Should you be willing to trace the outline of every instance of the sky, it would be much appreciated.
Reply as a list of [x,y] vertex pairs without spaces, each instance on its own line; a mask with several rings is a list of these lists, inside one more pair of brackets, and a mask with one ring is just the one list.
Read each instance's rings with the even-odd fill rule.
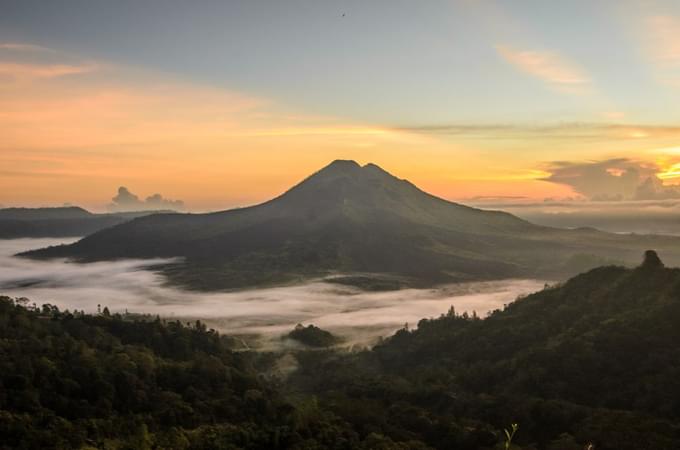
[[680,2],[618,0],[553,2],[541,0],[458,0],[418,2],[397,0],[329,1],[196,1],[0,0],[0,205],[8,206],[80,205],[99,212],[124,199],[148,207],[175,205],[197,212],[248,205],[272,198],[336,158],[374,163],[432,193],[453,200],[651,201],[680,198],[680,95]]

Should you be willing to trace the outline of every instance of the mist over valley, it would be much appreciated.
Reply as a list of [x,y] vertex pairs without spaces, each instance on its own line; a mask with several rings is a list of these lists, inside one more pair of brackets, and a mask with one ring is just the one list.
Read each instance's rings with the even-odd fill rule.
[[313,324],[332,331],[346,339],[345,344],[373,345],[380,336],[387,337],[407,323],[414,327],[422,317],[435,317],[447,312],[452,305],[460,312],[476,313],[482,317],[516,298],[542,288],[544,281],[518,279],[445,285],[427,289],[406,289],[383,292],[372,292],[318,280],[297,285],[216,293],[197,292],[169,286],[162,275],[154,271],[154,267],[172,260],[126,260],[78,264],[61,259],[45,261],[16,257],[17,253],[33,249],[73,242],[77,239],[16,239],[0,241],[0,291],[6,295],[28,298],[39,305],[47,303],[66,309],[96,313],[99,305],[109,308],[112,313],[130,312],[155,315],[170,319],[199,320],[222,332],[246,336],[253,340],[252,345],[276,345],[280,336],[288,332],[298,323]]

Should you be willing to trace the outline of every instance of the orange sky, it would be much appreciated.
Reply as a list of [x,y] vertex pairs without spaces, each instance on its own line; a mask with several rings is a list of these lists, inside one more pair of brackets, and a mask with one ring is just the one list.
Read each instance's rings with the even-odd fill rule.
[[[557,160],[586,161],[623,157],[657,165],[667,183],[673,183],[679,175],[680,152],[675,147],[680,131],[671,127],[557,123],[549,126],[464,126],[438,130],[388,125],[305,113],[266,98],[176,79],[168,74],[70,56],[61,62],[50,49],[30,48],[36,62],[16,62],[7,57],[27,50],[18,46],[5,53],[6,61],[0,61],[0,202],[4,206],[33,206],[75,204],[97,211],[104,210],[119,186],[125,186],[142,198],[159,192],[166,198],[183,200],[190,210],[205,211],[252,204],[269,199],[335,159],[354,159],[361,163],[372,162],[430,192],[449,199],[465,200],[480,196],[521,196],[535,199],[572,197],[576,194],[570,187],[540,180],[550,175],[547,164]],[[501,49],[516,65],[527,59],[534,66],[542,64],[539,55],[515,54],[508,48]],[[541,72],[578,84],[578,71],[573,74],[540,68]],[[39,56],[49,54],[44,62]]]
[[160,191],[167,198],[183,199],[190,209],[203,210],[250,204],[271,198],[334,159],[354,159],[361,163],[374,162],[400,177],[409,179],[425,189],[451,199],[498,194],[559,196],[571,194],[567,188],[535,180],[546,173],[528,167],[521,160],[515,165],[510,158],[491,165],[483,158],[484,149],[476,148],[475,142],[455,142],[409,131],[327,117],[315,117],[289,111],[262,98],[189,84],[99,64],[86,63],[81,66],[34,67],[0,66],[9,80],[0,90],[0,204],[7,206],[59,205],[68,202],[100,211],[121,184],[143,197]]

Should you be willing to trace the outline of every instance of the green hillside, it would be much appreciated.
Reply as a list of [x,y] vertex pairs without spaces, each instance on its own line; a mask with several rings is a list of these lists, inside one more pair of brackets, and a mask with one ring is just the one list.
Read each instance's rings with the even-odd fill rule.
[[371,350],[347,352],[337,348],[325,350],[333,337],[315,326],[296,327],[293,338],[303,340],[311,350],[287,350],[283,353],[260,353],[231,350],[234,340],[207,328],[199,321],[187,323],[131,314],[110,314],[106,308],[98,315],[61,311],[51,305],[35,306],[25,299],[0,299],[0,449],[62,448],[153,449],[229,449],[498,450],[506,448],[502,429],[519,423],[511,450],[597,450],[678,450],[680,439],[680,270],[664,268],[655,253],[649,253],[642,265],[632,270],[614,266],[598,268],[516,301],[485,319],[452,310],[438,318],[421,320],[414,329],[404,328]]
[[517,442],[524,448],[579,450],[592,442],[596,450],[680,449],[680,269],[665,269],[653,252],[649,253],[643,265],[632,270],[614,266],[598,268],[523,298],[482,320],[471,315],[451,313],[435,319],[422,319],[414,330],[401,330],[372,351],[345,357],[329,354],[324,357],[312,352],[301,356],[303,370],[297,373],[297,386],[323,397],[321,404],[362,430],[374,430],[400,440],[418,439],[435,448],[479,448],[472,444],[457,443],[454,438],[461,416],[469,420],[471,429],[490,423],[492,429],[514,422],[521,424]]

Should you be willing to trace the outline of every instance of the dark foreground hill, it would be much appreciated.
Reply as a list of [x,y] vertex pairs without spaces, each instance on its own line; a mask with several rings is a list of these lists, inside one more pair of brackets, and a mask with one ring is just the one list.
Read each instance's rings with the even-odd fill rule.
[[10,208],[0,209],[0,239],[59,237],[78,237],[88,235],[100,230],[120,224],[138,217],[152,214],[152,212],[128,212],[105,214],[95,214],[79,207],[56,207],[52,208]]
[[437,319],[423,319],[414,331],[403,329],[372,351],[349,357],[306,355],[297,383],[323,397],[321,404],[363,430],[377,429],[394,439],[419,439],[436,448],[477,448],[453,441],[457,418],[465,417],[498,427],[505,423],[519,422],[518,442],[525,448],[581,450],[590,442],[599,450],[680,449],[680,269],[665,269],[653,251],[636,270],[613,266],[598,268],[518,300],[484,320],[465,314],[460,316],[453,311]]
[[[230,351],[231,340],[197,323],[188,324],[145,317],[112,315],[107,310],[96,316],[64,312],[48,305],[39,308],[0,297],[0,448],[223,449],[363,449],[400,450],[423,449],[496,450],[505,448],[501,429],[519,423],[512,450],[678,450],[680,441],[680,269],[665,269],[653,253],[637,269],[604,266],[519,300],[485,319],[452,311],[436,319],[423,319],[414,330],[403,329],[372,350],[350,353],[337,350],[298,351],[285,355]],[[288,379],[273,377],[277,361],[296,358],[300,367]]]
[[171,281],[198,289],[220,289],[290,281],[336,273],[388,274],[412,285],[429,285],[443,282],[525,276],[559,276],[596,265],[604,260],[631,262],[646,248],[657,248],[671,261],[680,263],[680,238],[626,236],[605,233],[590,229],[566,230],[537,226],[506,213],[481,210],[450,202],[423,192],[408,181],[396,178],[372,163],[362,167],[353,161],[335,161],[277,198],[257,206],[209,214],[164,214],[145,217],[96,233],[74,244],[29,252],[30,257],[70,257],[85,261],[107,260],[121,258],[184,257],[183,263],[164,268]]
[[229,340],[199,323],[164,322],[149,317],[110,315],[107,310],[96,316],[61,311],[47,304],[37,309],[24,301],[0,297],[0,449],[63,449],[170,450],[324,448],[364,448],[358,436],[336,416],[306,409],[284,398],[275,381],[258,374],[253,364],[256,356],[229,350]]

